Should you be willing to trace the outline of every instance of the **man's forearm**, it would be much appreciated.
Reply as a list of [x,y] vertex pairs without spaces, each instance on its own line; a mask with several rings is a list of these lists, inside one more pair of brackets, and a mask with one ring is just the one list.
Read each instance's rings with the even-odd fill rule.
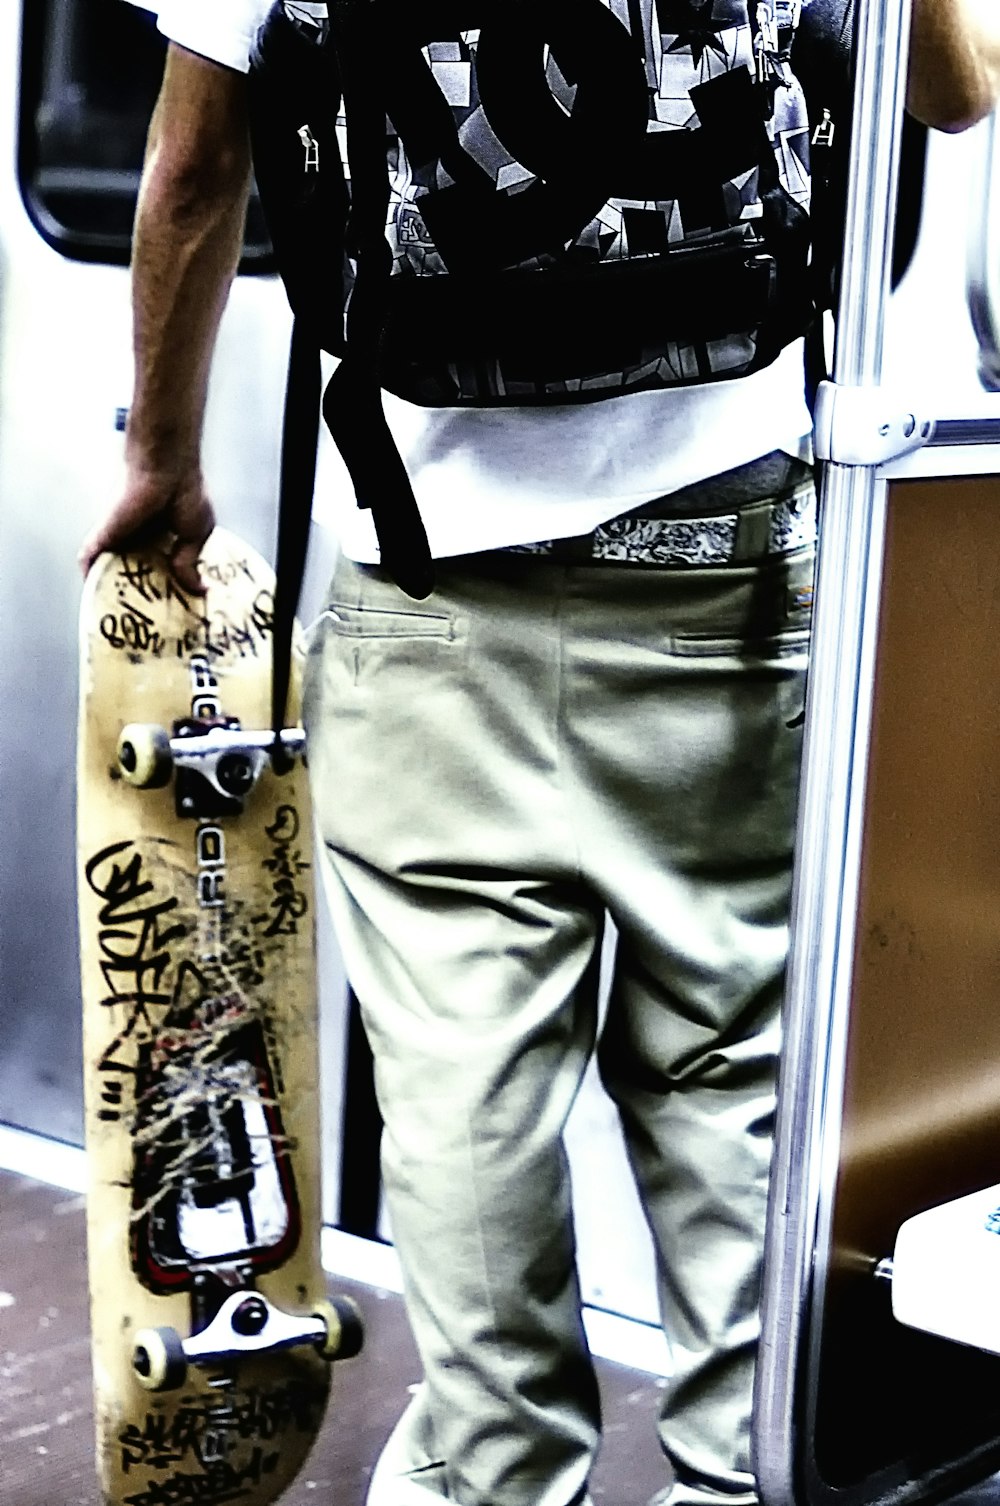
[[158,105],[152,123],[134,234],[132,283],[135,368],[135,385],[127,438],[127,456],[144,468],[176,472],[197,462],[208,378],[218,327],[241,250],[249,180],[249,149],[245,122],[244,79],[172,48]]
[[908,99],[909,112],[930,126],[949,131],[960,131],[982,119],[994,109],[1000,96],[1000,0],[913,0]]
[[135,227],[132,271],[135,381],[126,435],[124,486],[116,502],[83,542],[78,559],[85,575],[101,552],[122,548],[131,539],[151,529],[167,539],[172,570],[182,587],[197,594],[202,588],[196,561],[214,525],[214,512],[202,479],[199,450],[208,378],[218,327],[241,249],[250,169],[245,77],[171,44],[150,134]]

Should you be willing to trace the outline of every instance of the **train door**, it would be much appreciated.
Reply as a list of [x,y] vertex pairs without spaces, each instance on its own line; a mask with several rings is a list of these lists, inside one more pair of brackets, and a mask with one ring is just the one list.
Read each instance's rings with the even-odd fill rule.
[[931,1332],[925,1310],[973,1278],[960,1241],[944,1254],[915,1326],[896,1317],[892,1258],[900,1226],[931,1209],[1000,1183],[1000,1049],[997,832],[1000,822],[995,666],[1000,614],[1000,401],[997,392],[997,184],[993,120],[960,138],[931,138],[922,226],[915,259],[897,293],[887,298],[888,203],[896,162],[908,9],[896,0],[868,0],[858,7],[852,188],[831,406],[820,410],[817,439],[836,462],[826,465],[788,1002],[788,1034],[771,1205],[756,1427],[757,1467],[768,1506],[905,1502],[947,1496],[1000,1466],[1000,1358],[986,1351],[992,1302],[987,1291],[972,1342]]

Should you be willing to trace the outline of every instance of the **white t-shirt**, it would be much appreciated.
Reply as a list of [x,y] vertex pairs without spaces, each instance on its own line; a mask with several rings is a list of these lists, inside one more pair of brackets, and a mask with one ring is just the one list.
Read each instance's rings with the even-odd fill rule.
[[157,15],[159,30],[171,40],[214,61],[242,72],[248,71],[250,50],[258,27],[270,9],[270,0],[130,0],[136,5]]
[[[796,342],[769,367],[749,377],[697,386],[634,393],[603,402],[514,409],[418,407],[386,393],[385,413],[407,468],[435,557],[584,533],[616,515],[778,449],[807,459],[810,449],[811,419],[804,399],[802,347]],[[131,0],[158,14],[158,27],[170,40],[224,65],[246,72],[253,37],[272,0]],[[316,519],[334,528],[346,553],[360,562],[377,562],[379,552],[369,511],[356,508],[350,479],[328,435],[320,448],[316,502]]]

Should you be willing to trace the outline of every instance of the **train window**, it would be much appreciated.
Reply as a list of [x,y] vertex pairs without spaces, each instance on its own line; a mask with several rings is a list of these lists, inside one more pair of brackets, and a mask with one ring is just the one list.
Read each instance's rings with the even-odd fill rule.
[[[23,0],[18,166],[21,193],[30,217],[44,239],[67,257],[125,265],[130,257],[131,231],[147,129],[162,72],[165,43],[149,13],[117,0]],[[273,271],[273,257],[257,199],[252,195],[241,271]]]

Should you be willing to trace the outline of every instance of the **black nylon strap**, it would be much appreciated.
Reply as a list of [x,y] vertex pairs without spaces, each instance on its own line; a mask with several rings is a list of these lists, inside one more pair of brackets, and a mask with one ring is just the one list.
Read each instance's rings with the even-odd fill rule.
[[836,305],[846,191],[846,168],[851,125],[854,0],[812,0],[803,10],[792,53],[792,65],[804,89],[812,131],[825,122],[833,131],[825,144],[814,139],[811,154],[812,189],[810,211],[811,236],[810,287],[816,311],[805,338],[804,355],[805,392],[809,410],[813,414],[819,385],[828,375],[823,311]]
[[308,547],[315,476],[321,381],[320,356],[314,334],[297,318],[292,329],[282,433],[272,652],[272,696],[271,719],[276,741],[274,756],[279,765],[283,760],[276,742],[285,720],[290,677],[292,638]]
[[377,7],[372,0],[333,0],[330,9],[332,33],[337,52],[347,123],[347,151],[351,180],[351,211],[348,227],[348,248],[357,256],[357,272],[346,318],[346,355],[326,390],[323,413],[353,482],[359,507],[371,509],[383,565],[405,594],[423,600],[433,588],[434,574],[428,542],[406,470],[384,416],[380,379],[386,304],[392,260],[385,234],[389,203],[389,184],[385,151],[385,111],[378,67]]

